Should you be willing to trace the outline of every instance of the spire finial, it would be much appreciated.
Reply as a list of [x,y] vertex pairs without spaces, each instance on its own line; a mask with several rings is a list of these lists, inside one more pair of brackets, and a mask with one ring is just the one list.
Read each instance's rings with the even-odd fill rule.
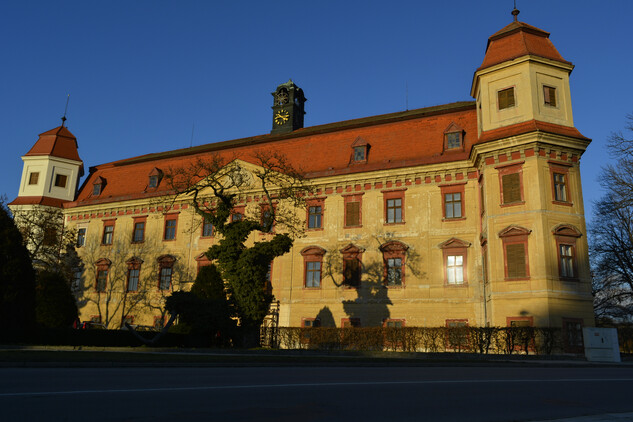
[[516,7],[516,0],[514,0],[514,8],[511,13],[513,15],[515,23],[516,22],[518,21],[518,16],[520,12]]
[[63,128],[67,119],[66,116],[69,102],[69,98],[70,94],[67,95],[67,100],[65,108],[64,114],[61,119],[62,121],[62,126]]

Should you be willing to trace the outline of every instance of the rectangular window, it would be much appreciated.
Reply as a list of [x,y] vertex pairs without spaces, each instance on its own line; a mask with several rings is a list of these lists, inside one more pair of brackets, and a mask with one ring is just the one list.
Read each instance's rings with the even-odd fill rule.
[[515,106],[515,102],[514,87],[509,88],[498,91],[498,106],[499,110],[501,110]]
[[104,225],[104,229],[102,239],[102,244],[105,245],[111,245],[113,242],[113,238],[114,224],[106,224],[108,225]]
[[136,222],[135,224],[134,222],[133,241],[135,243],[139,243],[144,241],[145,223],[146,222]]
[[352,227],[361,225],[361,201],[345,202],[345,227]]
[[57,174],[55,178],[55,186],[58,187],[64,188],[66,187],[67,179],[67,175]]
[[83,273],[81,269],[79,268],[75,268],[72,273],[71,288],[73,292],[74,292],[78,291],[81,287],[82,283],[82,277]]
[[449,219],[454,218],[462,218],[462,197],[461,193],[448,193],[444,195],[445,207],[445,218]]
[[464,270],[463,266],[464,262],[462,255],[447,255],[446,267],[447,283],[450,284],[464,284]]
[[543,86],[544,99],[544,103],[549,106],[553,107],[557,107],[556,96],[556,88],[548,86]]
[[360,285],[361,275],[361,268],[360,261],[355,258],[343,259],[343,268],[344,284],[349,287],[357,287]]
[[461,146],[461,133],[457,132],[451,132],[453,133],[449,133],[446,135],[447,141],[447,149],[451,149],[460,148]]
[[402,222],[402,198],[396,198],[392,199],[386,199],[386,223],[398,223]]
[[505,245],[506,261],[506,268],[507,278],[524,278],[527,276],[526,265],[526,258],[525,243],[512,243]]
[[94,184],[93,187],[93,195],[96,196],[100,195],[102,186],[101,184]]
[[320,321],[319,319],[311,318],[303,318],[302,321],[302,327],[305,328],[311,328],[320,327]]
[[36,185],[38,184],[39,176],[39,172],[31,172],[29,176],[29,180],[28,184],[31,185]]
[[344,328],[357,328],[361,327],[361,322],[360,318],[345,318],[341,320],[341,327]]
[[159,179],[157,175],[154,175],[149,177],[149,181],[148,186],[150,188],[156,188],[158,185],[158,179]]
[[366,146],[358,146],[354,147],[354,157],[353,159],[355,162],[364,161],[366,160]]
[[172,279],[172,268],[170,267],[162,267],[160,270],[160,274],[159,289],[162,290],[167,290],[170,288]]
[[174,240],[176,236],[177,217],[175,216],[166,216],[165,219],[164,240]]
[[305,274],[305,287],[312,288],[319,288],[321,279],[321,262],[317,261],[308,261],[304,264],[306,265]]
[[322,206],[320,205],[308,206],[308,229],[317,229],[322,228]]
[[383,327],[394,328],[401,328],[405,326],[405,320],[401,319],[388,319],[383,322]]
[[387,266],[387,286],[398,286],[402,285],[402,258],[389,258],[386,260]]
[[203,221],[202,237],[212,237],[213,235],[213,224],[205,218]]
[[503,204],[509,204],[517,202],[521,202],[521,192],[520,173],[510,173],[502,176]]
[[86,228],[79,228],[77,234],[77,240],[76,245],[77,247],[81,247],[85,245],[86,235]]
[[575,277],[574,268],[574,254],[573,245],[561,244],[559,245],[560,267],[560,276],[563,277],[571,278]]
[[107,268],[102,270],[98,270],[97,276],[96,291],[99,292],[105,292],[107,283],[108,272]]
[[554,192],[555,200],[562,202],[567,202],[566,178],[565,174],[559,173],[553,173],[554,187]]
[[134,292],[138,290],[138,287],[140,271],[139,269],[129,269],[128,272],[128,276],[127,291],[130,292]]

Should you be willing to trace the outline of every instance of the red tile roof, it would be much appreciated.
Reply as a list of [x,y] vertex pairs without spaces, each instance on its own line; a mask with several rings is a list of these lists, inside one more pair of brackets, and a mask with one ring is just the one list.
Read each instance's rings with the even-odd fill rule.
[[487,131],[481,133],[479,139],[479,143],[495,140],[537,131],[556,134],[575,138],[583,140],[590,141],[590,139],[582,135],[575,127],[571,127],[535,120],[531,120],[529,121],[520,123]]
[[[472,146],[477,140],[476,112],[474,102],[457,103],[323,125],[300,129],[284,135],[264,135],[137,157],[101,165],[91,168],[91,173],[84,183],[75,202],[65,205],[69,207],[167,194],[169,190],[164,181],[155,189],[148,189],[149,175],[156,167],[166,173],[171,168],[182,167],[201,157],[208,157],[210,153],[218,154],[227,161],[237,158],[256,164],[255,154],[262,151],[277,150],[284,154],[293,166],[303,172],[308,178],[330,175],[355,173],[425,164],[437,163],[467,159]],[[444,132],[453,122],[464,130],[464,151],[444,153]],[[369,144],[367,163],[351,164],[352,145],[359,136]],[[94,182],[99,176],[106,181],[101,194],[95,197],[92,188]]]
[[78,152],[78,145],[75,137],[64,125],[40,134],[38,140],[33,146],[25,155],[28,156],[38,156],[45,155],[68,159],[76,161],[81,161]]
[[506,61],[511,60],[527,55],[533,55],[557,61],[571,65],[571,63],[563,59],[563,58],[549,39],[549,33],[540,29],[522,22],[513,22],[490,37],[489,38],[484,59],[478,70],[484,69]]
[[47,197],[41,196],[25,196],[21,197],[18,197],[7,205],[41,205],[62,208],[63,204],[69,202],[61,199]]

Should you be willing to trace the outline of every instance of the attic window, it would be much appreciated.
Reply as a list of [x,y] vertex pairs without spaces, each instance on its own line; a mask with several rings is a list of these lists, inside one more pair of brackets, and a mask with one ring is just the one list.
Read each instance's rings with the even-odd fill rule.
[[105,185],[105,179],[101,178],[102,177],[97,177],[93,184],[93,196],[99,196],[101,193]]
[[155,167],[152,170],[149,174],[148,188],[157,188],[162,178],[163,174],[161,170]]
[[464,131],[460,126],[453,122],[451,122],[444,132],[444,150],[454,151],[457,150],[463,150],[463,139]]
[[552,107],[556,107],[557,106],[556,97],[556,88],[544,85],[543,87],[544,99],[544,104]]
[[352,164],[365,163],[367,162],[369,145],[363,138],[359,137],[352,143],[352,154],[350,162]]

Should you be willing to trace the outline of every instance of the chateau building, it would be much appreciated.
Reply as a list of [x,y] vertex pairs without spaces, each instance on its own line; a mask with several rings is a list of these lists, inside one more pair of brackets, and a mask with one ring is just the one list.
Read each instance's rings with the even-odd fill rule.
[[[78,276],[81,319],[101,320],[113,329],[126,321],[147,326],[164,322],[163,298],[174,290],[189,288],[199,267],[208,263],[204,253],[217,239],[213,227],[196,214],[187,198],[175,197],[164,176],[176,168],[186,168],[197,160],[215,156],[256,172],[256,155],[268,150],[282,153],[293,167],[302,169],[312,189],[304,209],[295,210],[304,225],[304,236],[296,238],[291,251],[273,261],[269,275],[275,299],[279,301],[280,326],[366,326],[523,325],[569,327],[594,324],[586,233],[580,175],[580,159],[590,141],[577,130],[573,122],[569,78],[574,65],[563,58],[549,39],[549,33],[517,20],[518,10],[513,22],[489,37],[483,61],[474,73],[470,94],[476,101],[455,103],[303,128],[305,95],[292,81],[279,85],[273,94],[272,131],[268,134],[136,157],[91,167],[80,189],[76,186],[83,169],[74,135],[63,126],[44,133],[26,155],[18,197],[9,206],[14,210],[43,206],[63,208],[66,230],[76,230],[78,251],[85,264]],[[262,195],[256,188],[239,196],[233,219],[253,212]],[[250,237],[253,242],[272,235],[258,232]]]

